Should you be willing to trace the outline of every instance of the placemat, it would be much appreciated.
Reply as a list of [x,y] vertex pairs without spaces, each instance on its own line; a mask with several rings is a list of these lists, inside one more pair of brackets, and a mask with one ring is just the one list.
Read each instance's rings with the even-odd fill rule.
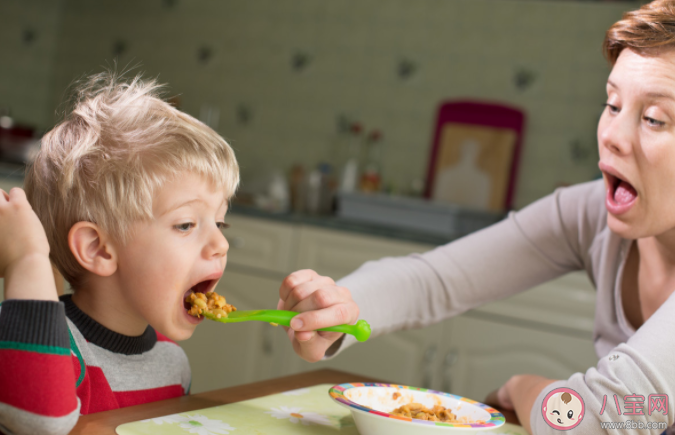
[[[189,434],[204,435],[259,435],[263,434],[276,435],[359,435],[349,410],[335,403],[328,395],[328,391],[332,384],[322,384],[306,388],[299,389],[230,404],[123,424],[115,429],[119,435],[183,435]],[[480,434],[501,435],[528,435],[521,426],[505,425],[490,431],[481,431]]]

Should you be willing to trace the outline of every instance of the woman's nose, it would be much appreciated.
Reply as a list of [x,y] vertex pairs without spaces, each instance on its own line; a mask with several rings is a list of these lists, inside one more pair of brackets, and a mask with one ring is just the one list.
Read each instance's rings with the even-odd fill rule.
[[634,138],[636,133],[635,128],[627,117],[623,117],[620,114],[600,123],[599,132],[599,142],[601,146],[616,154],[623,155],[629,154],[632,150]]

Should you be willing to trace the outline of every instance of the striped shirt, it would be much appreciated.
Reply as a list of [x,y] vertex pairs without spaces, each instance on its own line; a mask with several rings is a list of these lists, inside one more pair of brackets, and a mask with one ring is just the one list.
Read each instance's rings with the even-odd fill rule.
[[106,328],[81,311],[72,301],[69,294],[60,298],[61,302],[14,300],[5,301],[0,312],[0,431],[7,434],[68,433],[76,423],[77,416],[181,396],[188,393],[191,375],[187,357],[179,346],[149,326],[141,336],[133,337],[122,335]]

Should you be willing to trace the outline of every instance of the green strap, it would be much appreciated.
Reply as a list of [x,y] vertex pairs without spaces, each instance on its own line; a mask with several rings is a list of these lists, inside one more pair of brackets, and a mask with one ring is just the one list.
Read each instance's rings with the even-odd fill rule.
[[44,354],[50,354],[57,355],[66,356],[70,355],[70,349],[56,346],[52,346],[30,343],[13,342],[5,341],[0,341],[0,349],[4,349],[26,351],[39,353]]
[[[76,383],[76,389],[81,384],[84,379],[86,368],[80,351],[75,341],[71,331],[69,327],[68,328],[71,349],[75,354],[80,364],[80,375]],[[44,346],[44,348],[50,348],[46,353],[54,353],[59,354],[60,352],[54,350],[61,348],[50,347]],[[3,304],[0,302],[0,306]],[[41,349],[43,351],[47,349]],[[38,350],[36,349],[30,349],[33,350]]]
[[75,354],[80,364],[80,374],[78,379],[76,383],[76,388],[80,386],[80,385],[84,379],[86,368],[81,354],[79,349],[69,328],[68,329],[70,340],[71,349]]

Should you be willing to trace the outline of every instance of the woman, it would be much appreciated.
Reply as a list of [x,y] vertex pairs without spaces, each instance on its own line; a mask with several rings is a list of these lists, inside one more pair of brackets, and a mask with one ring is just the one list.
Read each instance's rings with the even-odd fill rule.
[[[353,338],[317,335],[308,331],[354,316],[347,313],[353,307],[347,287],[361,311],[361,317],[369,320],[376,334],[428,325],[490,301],[504,298],[574,270],[585,270],[598,289],[594,336],[598,366],[558,381],[531,375],[514,376],[497,392],[498,405],[514,411],[531,434],[557,433],[543,418],[542,405],[547,393],[562,386],[578,392],[585,404],[585,413],[574,433],[592,434],[605,433],[599,422],[626,420],[613,412],[614,394],[619,398],[636,393],[644,396],[647,415],[647,395],[661,393],[675,399],[675,296],[670,297],[675,287],[675,0],[657,0],[627,14],[607,31],[603,51],[613,67],[607,83],[607,101],[598,126],[599,166],[604,179],[559,190],[491,227],[424,254],[368,263],[336,285],[305,270],[290,276],[281,288],[280,307],[301,311],[325,307],[322,318],[315,313],[297,316],[305,324],[289,333],[297,351],[308,359],[318,359],[335,340],[328,354],[352,344]],[[634,420],[673,424],[674,406],[669,402],[668,415],[630,416]]]

